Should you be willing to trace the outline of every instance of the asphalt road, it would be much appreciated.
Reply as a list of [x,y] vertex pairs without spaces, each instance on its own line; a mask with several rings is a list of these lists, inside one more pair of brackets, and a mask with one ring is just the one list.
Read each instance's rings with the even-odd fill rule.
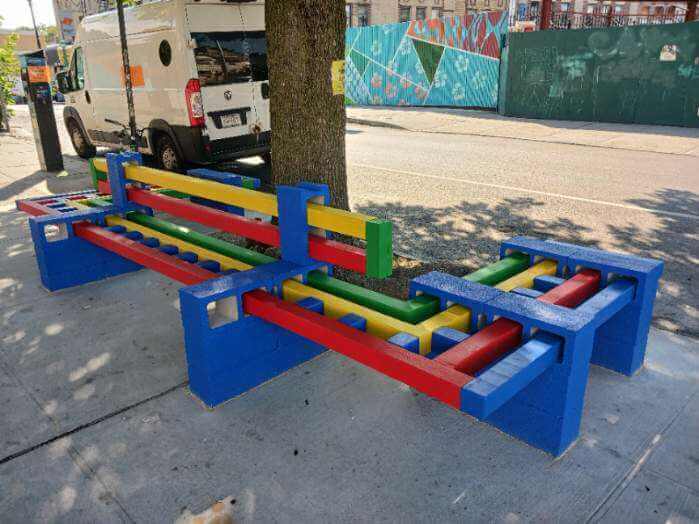
[[[389,219],[394,223],[395,252],[425,261],[448,260],[473,268],[496,259],[499,242],[513,235],[528,235],[546,237],[661,259],[667,263],[655,311],[655,326],[699,338],[699,294],[693,284],[699,283],[699,162],[698,157],[490,137],[422,133],[350,124],[347,133],[348,180],[352,208]],[[62,107],[56,107],[63,152],[76,159],[60,117]],[[26,107],[19,106],[13,124],[32,134]]]
[[396,252],[424,260],[450,260],[472,265],[494,260],[500,240],[516,235],[530,235],[585,244],[665,260],[666,267],[655,312],[656,326],[699,337],[699,295],[695,287],[699,281],[699,160],[695,157],[489,137],[428,134],[362,126],[349,126],[347,137],[350,194],[353,208],[393,220]]

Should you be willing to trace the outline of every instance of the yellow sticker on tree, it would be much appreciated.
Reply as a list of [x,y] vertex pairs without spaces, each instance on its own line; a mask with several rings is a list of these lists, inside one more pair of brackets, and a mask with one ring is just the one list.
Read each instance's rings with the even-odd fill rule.
[[345,60],[337,60],[332,62],[331,73],[332,83],[332,87],[333,95],[344,95],[345,91],[344,85],[345,85]]

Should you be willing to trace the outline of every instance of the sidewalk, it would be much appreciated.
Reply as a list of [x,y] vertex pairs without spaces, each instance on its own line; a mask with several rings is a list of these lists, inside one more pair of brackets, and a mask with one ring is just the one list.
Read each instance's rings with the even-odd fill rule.
[[225,497],[231,497],[235,522],[604,522],[696,522],[699,515],[699,341],[652,328],[645,367],[631,379],[594,366],[590,373],[579,441],[561,458],[555,459],[333,352],[327,353],[209,412],[189,396],[176,283],[147,270],[50,294],[41,287],[26,216],[13,208],[15,198],[84,189],[90,184],[81,159],[64,156],[72,175],[63,178],[40,171],[32,139],[0,135],[0,408],[0,522],[118,522],[171,523],[187,508],[196,514]]
[[[0,212],[15,210],[15,199],[81,190],[89,186],[90,181],[86,162],[73,154],[69,154],[66,145],[63,145],[64,154],[63,156],[65,172],[60,174],[45,172],[41,170],[33,138],[26,130],[16,125],[12,130],[12,134],[0,133]],[[0,231],[0,241],[7,236],[7,231]]]
[[536,141],[684,155],[699,156],[699,129],[675,127],[549,120],[536,120],[505,117],[494,112],[443,108],[363,107],[347,107],[347,123],[402,129],[415,132],[497,137]]

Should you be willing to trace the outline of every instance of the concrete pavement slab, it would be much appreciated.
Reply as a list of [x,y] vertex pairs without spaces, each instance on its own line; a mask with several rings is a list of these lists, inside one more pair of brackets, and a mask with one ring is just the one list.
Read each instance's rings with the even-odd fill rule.
[[37,403],[19,383],[16,379],[9,374],[0,359],[0,422],[0,460],[29,448],[33,445],[49,440],[55,434],[55,430],[52,426],[49,419],[39,407]]
[[699,394],[695,394],[674,422],[672,426],[668,431],[666,437],[659,444],[656,450],[647,462],[647,466],[654,471],[671,478],[691,489],[695,494],[699,494]]
[[692,128],[572,121],[540,120],[506,117],[493,112],[444,108],[429,108],[367,107],[353,106],[347,108],[348,122],[369,125],[396,127],[415,132],[430,133],[459,134],[466,136],[483,136],[580,145],[591,145],[608,148],[689,155],[697,156],[699,143],[699,131]]
[[687,524],[699,521],[699,495],[665,477],[656,474],[644,468],[635,476],[619,496],[597,522],[608,524],[623,522],[632,522],[636,524],[651,524],[663,522],[670,523]]
[[52,194],[56,194],[89,189],[91,185],[90,179],[83,167],[80,171],[73,169],[69,175],[47,172],[25,166],[3,168],[3,172],[11,181],[0,186],[0,201],[3,205],[0,209],[1,212],[12,208],[6,204],[13,204],[16,199]]
[[[3,350],[0,357],[14,376],[40,405],[54,423],[56,434],[70,430],[174,387],[186,381],[186,373],[180,317],[173,304],[177,297],[176,287],[172,283],[145,273],[122,277],[122,281],[102,282],[99,289],[96,284],[61,293],[61,300],[52,298],[0,310]],[[124,280],[133,279],[131,286]]]
[[79,466],[81,460],[70,446],[70,439],[62,439],[31,453],[0,465],[0,521],[9,524],[24,524],[32,522],[77,524],[82,523],[112,523],[133,522],[127,514],[120,508],[119,504],[87,468]]
[[[316,521],[360,519],[431,520],[540,520],[577,521],[593,513],[633,469],[658,428],[650,421],[666,419],[681,408],[682,395],[665,396],[665,402],[648,404],[648,399],[662,397],[666,387],[652,371],[646,379],[644,396],[626,387],[629,378],[592,372],[589,387],[594,398],[588,402],[580,441],[562,458],[557,460],[337,355],[328,353],[208,413],[178,390],[75,434],[74,443],[93,471],[97,472],[137,521],[170,521],[183,505],[195,512],[230,494],[239,502],[238,520],[287,520]],[[665,367],[672,370],[698,372],[696,361],[673,360],[671,355],[657,354]],[[625,409],[613,425],[609,414],[602,422],[598,413],[613,410],[615,406]],[[154,498],[152,485],[169,486]],[[646,412],[638,423],[628,421]]]
[[[645,366],[634,377],[626,378],[603,368],[592,366],[590,386],[587,391],[585,415],[586,437],[590,444],[605,446],[610,452],[634,460],[645,452],[651,441],[659,435],[665,440],[670,439],[680,419],[699,423],[699,416],[686,415],[689,400],[699,394],[699,343],[661,330],[651,330]],[[684,464],[691,464],[691,457],[683,457]]]
[[[94,458],[89,467],[111,480],[107,484],[137,521],[171,521],[180,507],[186,506],[195,511],[231,494],[239,504],[236,519],[264,521],[289,520],[308,522],[357,519],[410,521],[466,519],[480,521],[502,520],[514,515],[526,518],[588,512],[609,487],[615,485],[630,463],[599,448],[580,446],[560,462],[426,398],[401,387],[335,355],[326,355],[208,414],[176,392],[132,411],[124,420],[116,418],[80,433],[74,441],[82,456]],[[150,488],[154,484],[169,485],[155,500]]]

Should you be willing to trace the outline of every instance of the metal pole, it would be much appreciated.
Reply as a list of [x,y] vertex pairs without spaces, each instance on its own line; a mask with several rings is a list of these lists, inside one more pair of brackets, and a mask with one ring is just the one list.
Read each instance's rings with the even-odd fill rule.
[[138,147],[137,140],[137,131],[133,95],[132,82],[126,33],[123,0],[117,0],[117,8],[120,36],[122,55],[123,69],[129,118],[130,142],[129,144],[132,151],[137,151]]
[[37,49],[42,49],[43,46],[42,46],[39,34],[37,27],[35,18],[32,4],[32,0],[27,0],[29,6],[33,24],[37,45]]
[[4,97],[0,96],[0,131],[4,127],[6,132],[10,132],[9,112],[8,112]]

